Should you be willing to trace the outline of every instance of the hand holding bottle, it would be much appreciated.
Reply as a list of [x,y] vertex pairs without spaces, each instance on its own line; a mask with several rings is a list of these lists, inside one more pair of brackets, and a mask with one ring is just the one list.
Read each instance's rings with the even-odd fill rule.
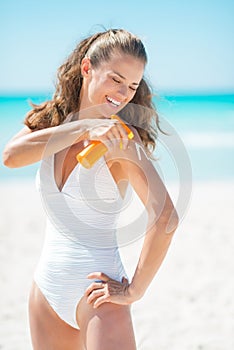
[[96,132],[98,136],[98,140],[93,139],[76,157],[79,162],[86,168],[91,168],[98,159],[105,154],[108,150],[108,142],[113,144],[120,139],[120,149],[125,148],[128,139],[132,139],[134,136],[133,132],[128,128],[126,124],[116,115],[111,115],[111,119],[117,120],[119,123],[119,127],[117,123],[106,132],[106,127],[100,127],[95,131],[95,129],[89,131],[90,138],[95,138],[95,132]]

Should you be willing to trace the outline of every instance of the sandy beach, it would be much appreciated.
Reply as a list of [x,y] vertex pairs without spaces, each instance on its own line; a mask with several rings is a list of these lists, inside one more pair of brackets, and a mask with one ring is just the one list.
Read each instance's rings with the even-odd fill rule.
[[[234,263],[233,259],[234,243],[234,181],[232,182],[197,182],[193,184],[193,192],[191,202],[186,215],[175,235],[166,259],[143,299],[135,303],[132,307],[133,318],[137,342],[139,350],[234,350]],[[0,221],[0,281],[1,285],[0,312],[0,350],[31,350],[27,310],[27,300],[34,269],[40,254],[44,236],[45,217],[38,193],[33,182],[1,182],[0,189],[1,216]],[[121,250],[128,270],[133,270],[140,247],[141,240]]]

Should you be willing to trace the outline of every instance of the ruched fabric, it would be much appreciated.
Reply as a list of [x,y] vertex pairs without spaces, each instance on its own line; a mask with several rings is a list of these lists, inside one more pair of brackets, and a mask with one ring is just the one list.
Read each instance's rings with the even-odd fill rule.
[[116,229],[123,202],[116,184],[107,165],[104,157],[100,158],[91,169],[85,169],[78,163],[71,173],[62,189],[58,189],[54,177],[54,155],[43,160],[37,176],[37,186],[41,196],[42,203],[47,215],[46,234],[43,249],[34,276],[35,281],[50,305],[60,318],[73,327],[79,329],[76,319],[76,312],[77,306],[86,289],[92,281],[86,278],[90,272],[100,271],[112,278],[121,281],[126,274],[120,257],[116,235]]

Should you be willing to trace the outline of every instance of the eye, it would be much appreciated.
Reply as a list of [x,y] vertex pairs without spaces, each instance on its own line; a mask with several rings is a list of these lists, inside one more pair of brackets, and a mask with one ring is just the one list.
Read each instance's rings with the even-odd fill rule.
[[114,78],[112,78],[114,82],[119,83],[117,84],[121,83],[120,80],[117,79],[113,77]]
[[137,89],[132,87],[128,87],[133,91],[136,91]]

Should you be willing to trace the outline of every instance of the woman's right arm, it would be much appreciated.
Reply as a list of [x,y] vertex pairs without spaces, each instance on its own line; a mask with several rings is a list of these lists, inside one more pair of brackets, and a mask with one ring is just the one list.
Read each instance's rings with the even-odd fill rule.
[[70,123],[35,131],[31,130],[26,126],[7,143],[3,152],[3,162],[7,167],[16,168],[28,165],[34,163],[75,143],[82,140],[86,132],[85,125],[82,121],[75,121]]
[[[109,130],[111,129],[115,125],[116,126],[117,121],[113,119],[82,119],[77,121],[73,121],[68,123],[35,131],[31,131],[28,127],[25,127],[8,142],[3,152],[3,161],[4,165],[10,168],[16,168],[25,166],[37,162],[74,144],[86,139],[92,140],[94,139],[98,139],[105,143],[108,139],[107,135]],[[127,141],[128,140],[126,131],[118,124],[118,134]]]

